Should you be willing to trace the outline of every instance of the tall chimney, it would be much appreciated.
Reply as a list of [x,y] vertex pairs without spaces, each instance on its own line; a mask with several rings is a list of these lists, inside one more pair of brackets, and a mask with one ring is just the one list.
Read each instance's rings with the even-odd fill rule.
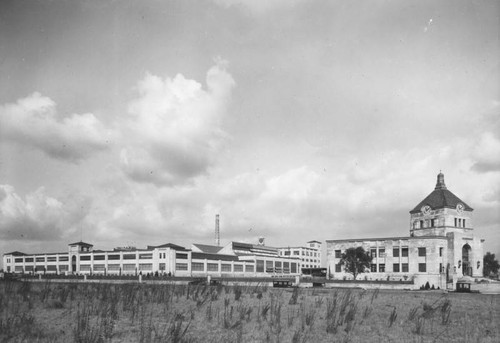
[[216,214],[215,221],[215,244],[218,246],[220,246],[220,236],[219,219],[219,214]]

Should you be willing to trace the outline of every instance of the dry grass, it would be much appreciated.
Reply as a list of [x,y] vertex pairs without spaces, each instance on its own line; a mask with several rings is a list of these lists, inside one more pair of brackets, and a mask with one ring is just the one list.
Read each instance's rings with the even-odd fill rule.
[[211,286],[203,284],[193,286],[181,285],[109,284],[83,284],[33,283],[6,281],[0,283],[0,341],[15,342],[219,342],[464,342],[498,342],[500,338],[500,312],[499,295],[461,294],[434,292],[379,291],[320,289],[275,289],[254,285],[230,287],[225,285]]

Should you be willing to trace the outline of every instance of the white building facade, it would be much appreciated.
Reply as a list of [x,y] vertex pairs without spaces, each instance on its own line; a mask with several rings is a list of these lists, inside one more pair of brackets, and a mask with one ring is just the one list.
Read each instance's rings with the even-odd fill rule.
[[300,259],[301,263],[301,268],[321,268],[321,247],[322,243],[318,241],[314,240],[307,242],[306,246],[292,247],[282,247],[278,248],[279,255],[285,257],[292,257]]
[[327,256],[330,275],[335,279],[353,278],[350,274],[346,272],[340,264],[341,256],[347,248],[362,247],[372,255],[371,269],[360,277],[372,280],[413,280],[416,288],[428,283],[436,288],[454,287],[457,280],[465,276],[476,278],[483,275],[483,240],[474,236],[473,225],[473,209],[447,189],[444,180],[444,175],[439,172],[435,189],[414,208],[410,212],[410,237],[400,237],[338,240],[327,240]]
[[300,260],[296,258],[279,257],[277,248],[268,247],[244,243],[232,242],[224,247],[218,247],[196,244],[189,249],[170,243],[158,246],[149,246],[145,249],[127,248],[117,248],[111,251],[94,250],[92,244],[81,242],[77,242],[68,245],[68,252],[58,253],[27,254],[16,251],[3,255],[3,262],[7,272],[22,274],[72,274],[95,275],[136,275],[203,276],[234,277],[277,277],[296,276],[300,275]]

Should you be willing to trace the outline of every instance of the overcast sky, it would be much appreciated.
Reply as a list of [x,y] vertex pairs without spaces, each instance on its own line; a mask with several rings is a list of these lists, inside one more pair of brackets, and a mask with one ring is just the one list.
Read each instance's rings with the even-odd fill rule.
[[309,240],[399,236],[409,236],[409,211],[434,189],[437,174],[442,170],[448,188],[474,209],[475,234],[486,239],[485,249],[500,254],[500,51],[499,1],[268,1],[264,0],[162,1],[0,1],[0,254],[14,250],[30,252],[67,251],[67,244],[82,239],[103,250],[126,245],[141,247],[169,242],[189,246],[192,242],[213,244],[215,214],[220,214],[222,244],[232,240],[255,242],[262,235],[270,246],[300,246]]

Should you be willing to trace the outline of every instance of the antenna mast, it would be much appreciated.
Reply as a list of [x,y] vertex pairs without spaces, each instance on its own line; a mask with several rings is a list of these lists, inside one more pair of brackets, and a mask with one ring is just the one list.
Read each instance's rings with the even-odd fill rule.
[[219,214],[216,214],[215,221],[215,244],[218,246],[220,246],[220,236],[219,219]]

